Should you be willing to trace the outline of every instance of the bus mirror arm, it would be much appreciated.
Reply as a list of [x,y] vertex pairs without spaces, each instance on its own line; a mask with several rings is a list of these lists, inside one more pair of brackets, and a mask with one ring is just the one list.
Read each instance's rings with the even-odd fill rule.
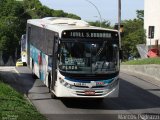
[[55,50],[55,54],[57,54],[59,50],[59,43],[58,45],[59,40],[57,38],[56,40],[55,47],[54,52]]
[[58,47],[59,39],[57,34],[54,35],[54,39],[53,42],[54,40],[53,44],[53,48],[54,46],[53,51],[54,51],[53,54],[57,54],[58,50]]
[[123,51],[124,50],[120,49],[119,53],[119,57],[122,61],[123,59]]
[[49,73],[51,73],[52,69],[50,68],[48,68],[47,71]]
[[58,52],[58,45],[56,45],[55,48],[55,54],[59,53]]

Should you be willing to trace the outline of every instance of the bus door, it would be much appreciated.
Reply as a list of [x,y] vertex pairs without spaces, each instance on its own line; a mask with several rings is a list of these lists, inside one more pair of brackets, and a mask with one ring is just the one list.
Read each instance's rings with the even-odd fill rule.
[[51,85],[53,90],[54,90],[54,88],[57,78],[57,64],[58,56],[57,58],[58,52],[59,38],[56,36],[54,36],[53,48],[53,52],[52,63],[52,79],[51,83],[52,81]]

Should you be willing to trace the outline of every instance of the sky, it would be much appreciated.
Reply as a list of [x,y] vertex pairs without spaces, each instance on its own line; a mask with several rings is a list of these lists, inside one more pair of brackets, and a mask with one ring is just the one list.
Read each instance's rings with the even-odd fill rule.
[[[98,12],[94,6],[86,0],[40,0],[42,4],[56,10],[62,10],[65,12],[76,14],[82,18],[82,20],[89,21],[93,21],[100,20],[100,16],[99,16]],[[90,1],[97,7],[101,15],[102,21],[104,20],[108,20],[113,24],[117,23],[118,19],[118,0],[88,0]],[[144,0],[121,0],[122,4],[122,20],[125,20],[132,19],[136,18],[136,10],[144,10]]]

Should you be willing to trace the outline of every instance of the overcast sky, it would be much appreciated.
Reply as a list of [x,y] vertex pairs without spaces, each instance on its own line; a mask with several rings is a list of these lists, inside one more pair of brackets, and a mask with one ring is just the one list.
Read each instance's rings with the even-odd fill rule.
[[[101,20],[98,18],[100,18],[98,13],[96,9],[91,3],[87,2],[87,0],[40,0],[42,4],[47,6],[50,8],[57,10],[63,10],[66,12],[75,14],[81,17],[83,20],[90,21]],[[92,3],[96,5],[96,6],[99,10],[103,20],[108,20],[113,24],[117,22],[118,17],[118,0],[90,0]],[[144,8],[144,0],[121,0],[122,2],[122,19],[132,19],[136,17],[136,10],[143,10]]]

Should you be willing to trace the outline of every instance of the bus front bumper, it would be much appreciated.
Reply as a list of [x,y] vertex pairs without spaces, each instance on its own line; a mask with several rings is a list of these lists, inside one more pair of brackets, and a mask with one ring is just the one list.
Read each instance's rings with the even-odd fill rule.
[[56,91],[55,95],[58,97],[70,97],[85,98],[105,98],[105,97],[109,98],[113,98],[118,97],[119,93],[119,82],[116,82],[112,88],[108,89],[107,87],[101,88],[77,88],[79,87],[69,88],[65,87],[65,86],[58,82],[57,85],[59,87],[55,87]]

